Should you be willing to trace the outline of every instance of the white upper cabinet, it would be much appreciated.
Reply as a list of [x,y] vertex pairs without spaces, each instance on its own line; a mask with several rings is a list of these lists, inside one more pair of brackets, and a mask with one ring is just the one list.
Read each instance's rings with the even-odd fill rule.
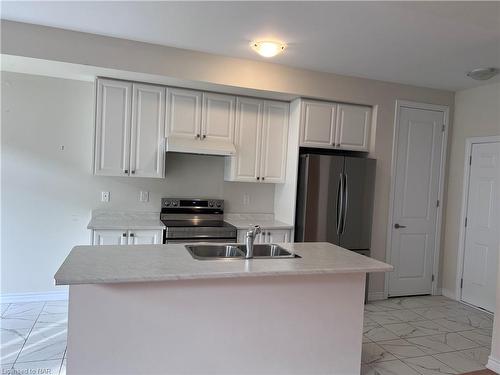
[[301,130],[300,145],[306,147],[333,147],[335,141],[336,115],[337,105],[333,103],[314,101],[302,101],[301,117]]
[[287,151],[289,107],[288,103],[261,100],[249,98],[237,97],[236,102],[236,124],[235,135],[236,155],[226,158],[225,179],[229,181],[263,182],[276,183],[284,182]]
[[300,146],[305,147],[311,147],[335,149],[342,149],[358,151],[369,151],[370,137],[370,133],[372,122],[372,110],[370,107],[354,105],[340,104],[316,101],[302,100],[301,115]]
[[147,85],[141,84],[133,84],[133,97],[131,143],[130,174],[136,177],[155,177],[160,178],[164,176],[165,153],[164,147],[165,130],[165,88],[158,86]]
[[166,136],[170,137],[174,136],[179,137],[184,137],[194,139],[199,139],[201,135],[202,92],[176,88],[167,88],[167,111],[166,132]]
[[226,163],[230,163],[226,167],[226,179],[233,181],[244,181],[255,182],[260,180],[259,172],[261,143],[262,121],[262,117],[264,101],[248,98],[237,98],[236,111],[236,125],[235,136],[236,156],[226,159]]
[[264,104],[264,109],[262,129],[261,162],[260,173],[261,181],[269,183],[282,183],[285,179],[285,173],[287,154],[288,133],[289,123],[289,103],[273,101],[266,101]]
[[202,140],[209,140],[233,143],[234,139],[235,117],[235,107],[236,99],[234,96],[211,93],[203,93],[202,121],[201,128],[201,134]]
[[94,172],[96,175],[111,176],[121,176],[128,175],[130,162],[130,127],[131,109],[132,83],[126,82],[103,79],[97,80],[97,91],[94,157]]
[[164,105],[164,88],[152,85],[139,84],[98,78],[97,83],[96,112],[96,126],[94,152],[94,171],[95,175],[112,176],[164,177],[164,118],[165,114]]
[[369,149],[370,132],[372,117],[372,111],[370,107],[340,104],[338,107],[337,126],[336,135],[336,142],[337,147],[344,149],[364,151],[368,151]]

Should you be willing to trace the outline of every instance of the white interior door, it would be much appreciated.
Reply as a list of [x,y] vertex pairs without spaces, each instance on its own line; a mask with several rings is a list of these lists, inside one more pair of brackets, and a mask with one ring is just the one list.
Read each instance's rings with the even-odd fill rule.
[[466,302],[492,312],[495,310],[497,272],[499,251],[500,231],[499,209],[500,205],[499,195],[500,187],[500,141],[490,143],[477,143],[472,146],[468,196],[464,259],[462,282],[462,300]]
[[402,106],[399,112],[399,131],[397,146],[393,210],[390,262],[395,268],[389,276],[389,296],[430,294],[432,289],[434,257],[436,249],[436,233],[437,205],[441,165],[441,153],[443,145],[443,134],[445,115],[444,111],[438,111],[406,107]]

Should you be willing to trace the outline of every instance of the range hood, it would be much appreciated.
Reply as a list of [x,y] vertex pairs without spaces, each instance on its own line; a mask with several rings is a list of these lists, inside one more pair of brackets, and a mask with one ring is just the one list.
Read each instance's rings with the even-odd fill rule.
[[173,152],[208,155],[230,156],[236,154],[236,149],[233,143],[210,139],[198,139],[189,137],[173,136],[166,137],[165,144],[166,152]]

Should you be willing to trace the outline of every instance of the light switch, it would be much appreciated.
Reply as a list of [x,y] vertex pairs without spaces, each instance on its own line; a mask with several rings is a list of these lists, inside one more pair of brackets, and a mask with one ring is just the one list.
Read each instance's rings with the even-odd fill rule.
[[102,193],[101,191],[101,201],[104,202],[109,202],[110,198],[110,192],[103,191]]

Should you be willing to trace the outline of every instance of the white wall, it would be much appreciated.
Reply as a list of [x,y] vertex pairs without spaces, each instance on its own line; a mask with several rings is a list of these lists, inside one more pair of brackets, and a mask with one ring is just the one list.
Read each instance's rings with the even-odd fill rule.
[[[377,159],[372,239],[372,255],[377,259],[385,260],[391,165],[395,102],[399,99],[449,106],[453,114],[454,93],[447,91],[338,75],[293,68],[268,62],[239,59],[206,53],[59,29],[1,20],[1,54],[33,59],[33,61],[47,60],[51,62],[56,61],[58,66],[69,65],[76,69],[95,67],[106,70],[109,76],[125,78],[139,78],[146,81],[173,82],[190,87],[220,89],[237,92],[243,88],[247,90],[259,90],[263,94],[283,93],[291,97],[307,97],[377,106],[377,123],[373,151],[370,156]],[[384,274],[374,274],[370,279],[370,291],[379,296],[384,294]],[[52,69],[45,69],[47,75]]]
[[451,136],[450,156],[448,160],[448,189],[446,199],[446,212],[444,246],[442,266],[443,272],[443,293],[454,297],[456,293],[457,261],[459,243],[460,219],[463,188],[465,148],[466,137],[500,135],[500,83],[495,83],[457,92],[455,96],[455,118]]
[[[490,369],[495,371],[500,372],[500,273],[499,271],[497,274],[497,281],[496,304],[496,311],[499,312],[495,315],[494,320],[492,343],[490,358],[488,365]],[[499,258],[498,266],[500,271],[500,257]],[[499,249],[500,252],[500,246]]]
[[[41,292],[53,290],[53,275],[72,247],[78,244],[88,244],[90,235],[86,227],[92,209],[98,208],[142,210],[160,212],[160,198],[166,196],[207,196],[227,199],[227,212],[257,212],[272,213],[274,201],[274,186],[270,184],[232,183],[223,181],[224,162],[222,157],[167,154],[167,179],[142,179],[119,177],[99,177],[91,175],[93,124],[93,108],[94,92],[92,83],[4,72],[1,77],[2,91],[2,144],[1,255],[1,293]],[[137,200],[141,189],[150,191],[150,203],[142,203]],[[110,203],[100,203],[100,191],[111,191]],[[243,193],[249,193],[251,206],[243,206]]]

